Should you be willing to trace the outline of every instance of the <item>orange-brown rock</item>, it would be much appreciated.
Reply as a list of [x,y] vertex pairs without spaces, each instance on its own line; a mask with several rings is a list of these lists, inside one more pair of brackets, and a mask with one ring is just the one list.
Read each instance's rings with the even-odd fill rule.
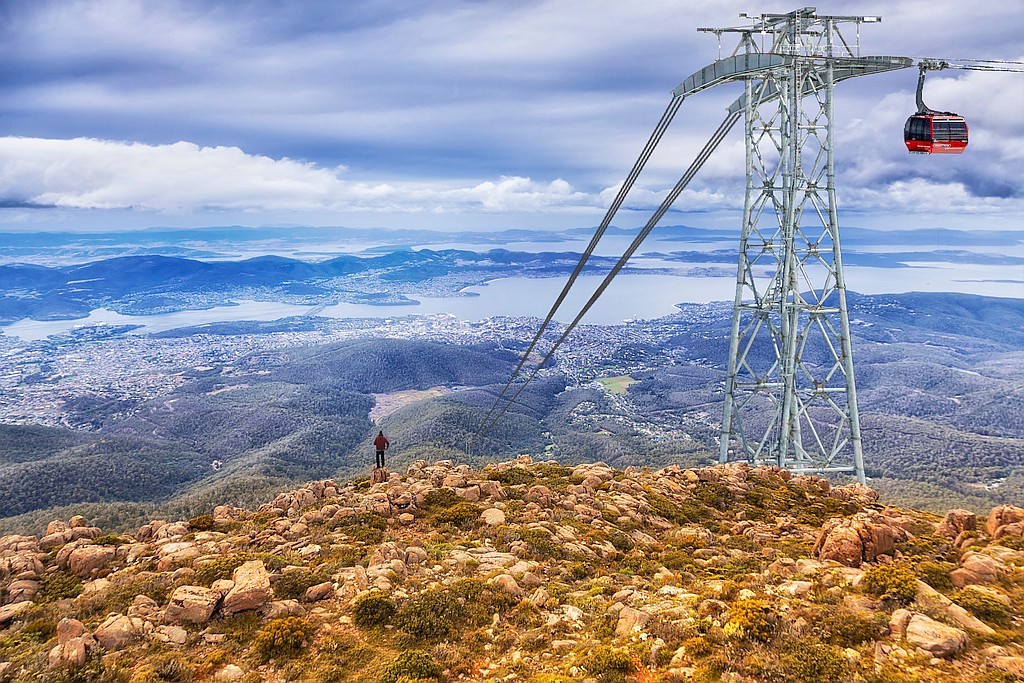
[[955,539],[962,533],[966,531],[977,531],[977,519],[976,514],[968,510],[960,509],[953,509],[948,511],[944,519],[939,525],[937,529],[937,534],[951,539]]
[[881,555],[893,555],[895,551],[895,542],[908,540],[907,532],[883,515],[872,512],[861,512],[849,518],[830,519],[822,528],[813,549],[814,555],[823,561],[832,560],[849,567],[858,567],[864,562],[871,562]]
[[1024,508],[1008,505],[1000,505],[991,510],[985,527],[989,535],[994,539],[1007,535],[1024,535]]

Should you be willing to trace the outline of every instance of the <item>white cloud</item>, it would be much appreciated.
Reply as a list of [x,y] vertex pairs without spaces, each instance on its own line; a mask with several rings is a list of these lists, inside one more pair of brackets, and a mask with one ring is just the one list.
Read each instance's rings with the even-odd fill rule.
[[566,180],[558,179],[545,183],[522,177],[506,177],[459,187],[450,182],[414,182],[368,183],[345,180],[343,167],[328,169],[309,162],[250,155],[236,147],[202,147],[185,141],[162,146],[81,138],[69,140],[7,137],[0,139],[0,192],[6,202],[79,209],[136,209],[171,212],[208,210],[281,211],[465,211],[498,212],[596,208],[597,197],[574,190]]

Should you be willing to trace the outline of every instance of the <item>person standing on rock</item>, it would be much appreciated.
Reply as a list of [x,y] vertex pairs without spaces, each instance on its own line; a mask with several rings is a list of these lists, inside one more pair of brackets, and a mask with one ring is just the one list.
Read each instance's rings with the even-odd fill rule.
[[373,442],[376,452],[376,461],[375,468],[383,468],[385,465],[385,451],[389,448],[390,444],[389,440],[384,435],[381,429]]

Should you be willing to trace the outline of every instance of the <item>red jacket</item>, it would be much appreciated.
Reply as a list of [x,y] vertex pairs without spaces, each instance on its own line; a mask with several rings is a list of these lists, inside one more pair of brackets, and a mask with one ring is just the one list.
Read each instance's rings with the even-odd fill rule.
[[376,450],[381,451],[385,450],[389,447],[390,443],[388,439],[382,434],[379,434],[373,442]]

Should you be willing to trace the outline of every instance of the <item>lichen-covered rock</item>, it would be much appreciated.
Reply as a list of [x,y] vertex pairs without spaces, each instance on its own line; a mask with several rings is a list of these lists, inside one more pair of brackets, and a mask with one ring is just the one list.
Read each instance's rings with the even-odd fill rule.
[[234,585],[224,598],[222,610],[227,616],[238,612],[260,609],[271,597],[272,593],[269,574],[261,560],[252,560],[244,563],[236,569],[233,574]]
[[222,597],[220,592],[212,589],[199,586],[186,585],[175,588],[164,614],[165,621],[171,624],[194,623],[206,623],[211,617]]
[[932,656],[942,658],[952,658],[964,650],[968,643],[968,638],[965,632],[957,628],[940,623],[922,614],[914,613],[906,627],[905,637],[907,642]]
[[93,636],[100,645],[107,651],[114,651],[122,649],[135,640],[152,630],[152,624],[138,617],[131,617],[119,614],[111,614],[94,631]]

